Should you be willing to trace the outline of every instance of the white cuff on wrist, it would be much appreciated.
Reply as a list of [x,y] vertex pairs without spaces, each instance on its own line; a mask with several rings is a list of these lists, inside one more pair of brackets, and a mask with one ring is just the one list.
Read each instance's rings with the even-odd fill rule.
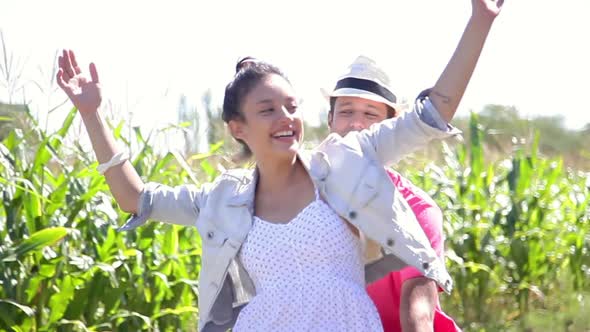
[[102,164],[98,164],[97,169],[98,171],[101,175],[105,173],[108,169],[112,167],[120,164],[128,160],[129,159],[128,155],[124,152],[120,152],[116,154],[107,162]]

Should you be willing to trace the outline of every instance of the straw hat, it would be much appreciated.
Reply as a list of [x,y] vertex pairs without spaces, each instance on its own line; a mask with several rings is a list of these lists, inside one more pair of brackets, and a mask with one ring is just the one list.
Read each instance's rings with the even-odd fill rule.
[[401,106],[397,103],[397,99],[390,86],[390,80],[387,74],[377,65],[375,61],[365,56],[358,56],[355,60],[348,68],[346,73],[339,78],[333,91],[329,93],[322,88],[322,92],[326,98],[347,96],[350,97],[357,97],[371,100],[383,103],[390,106],[395,110],[399,110]]

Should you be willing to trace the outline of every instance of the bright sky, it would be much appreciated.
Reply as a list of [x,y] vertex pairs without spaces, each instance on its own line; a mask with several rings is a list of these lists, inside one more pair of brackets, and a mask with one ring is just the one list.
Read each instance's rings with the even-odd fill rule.
[[[397,95],[411,99],[422,89],[434,84],[450,57],[469,17],[471,6],[468,0],[443,1],[439,0],[287,1],[258,0],[240,1],[130,1],[2,0],[0,23],[9,52],[27,61],[23,77],[45,87],[49,85],[54,54],[60,48],[70,48],[76,51],[80,62],[86,70],[88,62],[95,61],[107,96],[119,112],[132,112],[136,122],[149,128],[176,121],[176,110],[181,92],[199,106],[202,93],[208,88],[213,88],[216,103],[221,104],[223,88],[232,77],[236,58],[245,55],[252,55],[276,64],[285,71],[303,99],[306,120],[317,121],[319,109],[323,102],[319,87],[332,88],[335,79],[359,53],[375,59],[390,73]],[[503,11],[495,23],[459,111],[461,115],[490,103],[514,105],[524,114],[564,115],[569,126],[576,128],[590,122],[590,108],[584,97],[588,95],[590,71],[590,50],[588,46],[590,0],[535,0],[507,0]],[[65,97],[60,91],[49,97],[39,94],[35,84],[27,84],[25,92],[35,105],[55,104]],[[5,99],[4,91],[0,91],[0,99]]]

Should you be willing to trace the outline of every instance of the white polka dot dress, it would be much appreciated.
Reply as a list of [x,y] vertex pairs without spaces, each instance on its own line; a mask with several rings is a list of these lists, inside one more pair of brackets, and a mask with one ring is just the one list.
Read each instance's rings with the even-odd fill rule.
[[383,331],[377,310],[365,290],[364,268],[359,240],[333,210],[328,205],[318,198],[316,192],[316,199],[306,207],[292,220],[286,224],[274,224],[255,217],[253,226],[240,251],[240,257],[255,285],[257,294],[241,312],[233,329],[237,332],[262,331]]

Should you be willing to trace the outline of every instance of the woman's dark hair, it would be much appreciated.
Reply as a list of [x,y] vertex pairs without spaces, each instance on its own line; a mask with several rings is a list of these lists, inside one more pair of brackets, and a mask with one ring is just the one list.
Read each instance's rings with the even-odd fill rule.
[[[232,81],[226,86],[223,105],[222,116],[223,121],[228,124],[230,120],[246,121],[242,111],[242,105],[245,97],[257,84],[270,75],[278,75],[289,82],[286,76],[276,67],[272,65],[256,59],[252,57],[246,57],[239,60],[236,66],[236,73]],[[242,145],[243,150],[240,155],[240,159],[246,159],[251,157],[251,152],[247,145],[241,139],[235,139]]]

